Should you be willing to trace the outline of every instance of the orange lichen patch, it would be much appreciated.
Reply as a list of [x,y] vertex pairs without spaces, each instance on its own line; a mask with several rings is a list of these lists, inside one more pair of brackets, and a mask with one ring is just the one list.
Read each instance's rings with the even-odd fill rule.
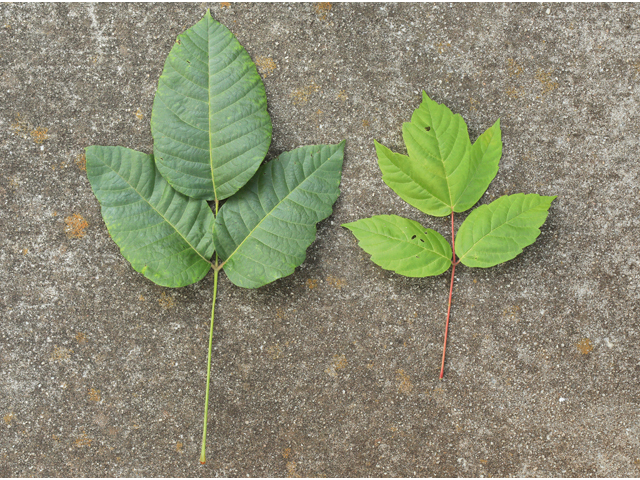
[[279,345],[272,345],[274,346],[269,346],[266,350],[269,355],[273,360],[277,359],[281,357],[283,352]]
[[28,253],[28,249],[26,248],[25,247],[22,251],[23,255],[27,255]]
[[328,14],[332,7],[332,4],[329,2],[320,2],[315,5],[315,10],[316,14],[320,20],[325,20]]
[[510,87],[505,91],[506,95],[513,99],[516,99],[521,97],[524,95],[525,91],[524,87],[518,88],[514,87]]
[[6,424],[10,424],[14,417],[14,415],[13,413],[9,413],[5,415],[4,414],[3,419]]
[[507,69],[509,76],[513,77],[514,76],[518,76],[522,74],[524,70],[522,66],[517,63],[513,58],[508,58],[507,61]]
[[74,162],[78,168],[82,171],[86,171],[86,157],[84,153],[83,153],[76,155]]
[[135,114],[135,116],[139,119],[137,120],[142,120],[144,118],[144,114],[142,112],[140,108],[138,108]]
[[50,357],[50,361],[65,361],[69,360],[70,356],[71,350],[62,347],[54,346],[54,351]]
[[346,90],[341,90],[336,97],[336,98],[344,103],[345,102],[348,100],[348,96],[345,91]]
[[487,463],[487,460],[485,459],[480,459],[480,461],[479,459],[480,463],[485,464]]
[[82,333],[81,332],[77,332],[75,336],[76,341],[81,344],[87,343],[86,342],[86,336]]
[[182,449],[183,447],[183,443],[180,441],[178,441],[175,448],[176,452],[180,453],[181,454],[183,453]]
[[398,391],[404,394],[408,394],[412,391],[414,387],[407,374],[401,369],[397,370],[397,375],[396,379],[398,383]]
[[331,276],[328,276],[326,280],[328,284],[338,289],[340,289],[345,286],[347,285],[347,284],[345,279]]
[[294,90],[291,94],[291,96],[295,105],[300,105],[305,104],[309,101],[310,97],[321,88],[312,81],[310,85]]
[[337,377],[338,373],[337,372],[347,367],[348,363],[346,359],[345,355],[334,355],[332,364],[324,372],[333,377]]
[[175,302],[173,298],[165,293],[166,292],[162,292],[162,293],[158,301],[158,302],[162,308],[166,309],[170,309],[174,307],[175,306]]
[[277,69],[277,65],[275,61],[270,57],[258,56],[255,61],[258,71],[263,78],[270,75]]
[[370,126],[370,124],[368,120],[366,119],[365,118],[362,122],[362,126],[365,127],[365,128]]
[[37,128],[29,132],[32,139],[36,144],[41,144],[49,138],[48,132],[48,128],[38,127]]
[[543,88],[543,95],[553,90],[558,88],[558,83],[552,80],[551,75],[552,71],[547,72],[541,69],[536,73],[536,79],[542,84]]
[[318,285],[318,280],[316,279],[307,279],[306,284],[306,285],[309,289],[313,289],[317,287]]
[[92,439],[87,437],[86,433],[83,431],[82,435],[75,440],[74,442],[76,447],[80,447],[91,446]]
[[220,8],[230,8],[231,4],[230,2],[220,2]]
[[298,478],[301,476],[297,473],[296,469],[297,467],[296,462],[292,461],[288,461],[286,465],[288,477],[291,478]]
[[144,296],[143,295],[139,295],[139,301],[144,302],[146,300]]
[[576,344],[576,347],[581,354],[586,355],[590,353],[593,349],[594,348],[590,339],[586,338],[585,338]]
[[291,448],[285,448],[283,451],[282,455],[284,459],[288,459],[290,457],[291,453]]
[[84,230],[88,227],[88,223],[86,221],[80,214],[74,214],[65,218],[66,228],[65,226],[65,231],[70,238],[81,238],[87,234]]
[[88,393],[89,399],[90,401],[95,402],[100,402],[101,398],[100,394],[100,390],[97,390],[93,388],[91,388]]

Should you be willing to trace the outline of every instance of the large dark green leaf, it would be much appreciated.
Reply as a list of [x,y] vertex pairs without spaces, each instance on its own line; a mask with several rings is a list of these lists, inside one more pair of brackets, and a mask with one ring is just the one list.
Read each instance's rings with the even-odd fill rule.
[[500,197],[490,204],[481,206],[470,213],[459,229],[455,240],[456,254],[464,265],[471,267],[478,267],[487,268],[507,261],[512,259],[522,252],[523,248],[533,243],[540,234],[539,228],[546,220],[551,203],[557,196],[541,196],[537,194],[520,194]]
[[179,36],[167,58],[154,101],[151,122],[155,159],[159,170],[175,189],[191,197],[210,200],[228,198],[248,182],[263,160],[271,142],[271,122],[267,109],[267,101],[263,83],[249,55],[227,28],[214,20],[208,11],[203,19]]
[[224,270],[230,280],[236,285],[247,288],[257,288],[292,273],[305,260],[306,250],[316,237],[316,223],[331,215],[333,202],[338,198],[345,141],[337,145],[305,146],[283,154],[261,167],[254,178],[242,189],[222,206],[215,223],[214,242],[218,255],[224,262]]
[[175,191],[158,172],[154,165],[152,156],[122,147],[91,146],[86,149],[86,159],[87,173],[93,190],[101,205],[102,215],[111,236],[134,269],[159,285],[170,287],[181,287],[198,281],[205,276],[211,267],[209,260],[214,253],[212,237],[214,217],[206,201],[191,199]]
[[451,266],[452,250],[448,242],[438,233],[431,229],[427,229],[417,222],[394,215],[380,215],[342,225],[351,230],[358,240],[361,248],[371,255],[371,260],[383,268],[408,277],[422,277],[438,275],[446,271]]

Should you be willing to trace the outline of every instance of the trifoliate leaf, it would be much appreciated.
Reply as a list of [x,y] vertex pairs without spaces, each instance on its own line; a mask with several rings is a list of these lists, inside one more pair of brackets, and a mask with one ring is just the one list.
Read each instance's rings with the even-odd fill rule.
[[228,29],[213,19],[208,11],[202,20],[179,36],[167,58],[154,101],[151,119],[151,129],[154,140],[154,154],[158,169],[175,189],[190,197],[210,200],[227,198],[240,189],[254,174],[263,160],[270,144],[272,131],[264,85],[251,58]]
[[408,277],[424,277],[438,275],[448,270],[451,265],[452,255],[452,249],[448,242],[438,233],[431,229],[427,229],[417,222],[394,215],[381,215],[341,225],[351,230],[358,240],[361,248],[371,255],[371,260],[383,268]]
[[86,149],[87,174],[93,190],[101,205],[101,212],[109,233],[133,268],[157,284],[168,287],[180,287],[194,283],[203,278],[211,267],[209,260],[214,253],[212,233],[214,217],[206,201],[191,199],[174,190],[155,168],[152,156],[122,147],[91,146]]
[[292,273],[306,258],[306,250],[316,237],[316,223],[332,214],[332,206],[338,197],[345,141],[337,145],[325,145],[305,146],[283,154],[262,166],[251,181],[223,205],[216,219],[214,241],[219,257],[224,263],[224,270],[230,280],[236,285],[247,288],[257,288]]
[[455,240],[456,254],[464,265],[471,267],[478,267],[487,268],[507,261],[515,257],[522,252],[523,248],[533,243],[540,234],[539,228],[546,220],[551,203],[557,196],[542,196],[535,194],[520,194],[501,197],[487,205],[482,205],[470,213],[459,229]]

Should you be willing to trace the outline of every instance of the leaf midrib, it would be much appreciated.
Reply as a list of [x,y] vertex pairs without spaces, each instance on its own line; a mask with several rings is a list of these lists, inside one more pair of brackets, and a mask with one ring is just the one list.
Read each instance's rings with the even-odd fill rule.
[[[175,230],[178,234],[187,244],[194,251],[207,263],[211,264],[211,262],[205,258],[169,220],[148,200],[144,196],[141,192],[140,192],[126,179],[117,171],[110,165],[103,161],[101,162],[110,169],[127,184],[160,216],[163,220]],[[154,180],[154,189],[155,191],[156,184],[155,177]],[[98,156],[95,157],[100,160]],[[176,194],[180,194],[177,191]]]
[[208,137],[209,143],[208,147],[210,156],[209,162],[210,164],[212,187],[213,185],[214,200],[216,204],[216,211],[218,202],[215,180],[214,173],[213,160],[212,137],[213,133],[211,127],[212,117],[211,88],[210,84],[211,80],[211,66],[210,43],[210,30],[212,18],[208,14],[207,16],[207,59],[208,70],[207,81],[207,100],[209,116],[208,117],[208,127],[209,133]]

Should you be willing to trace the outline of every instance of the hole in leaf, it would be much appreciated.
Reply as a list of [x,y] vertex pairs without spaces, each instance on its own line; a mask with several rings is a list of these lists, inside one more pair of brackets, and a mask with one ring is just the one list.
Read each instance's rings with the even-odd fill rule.
[[415,239],[416,237],[416,235],[413,235],[411,238],[411,240]]
[[424,243],[424,241],[421,237],[420,241]]
[[426,126],[425,129],[426,131],[430,131],[431,127],[430,126]]

